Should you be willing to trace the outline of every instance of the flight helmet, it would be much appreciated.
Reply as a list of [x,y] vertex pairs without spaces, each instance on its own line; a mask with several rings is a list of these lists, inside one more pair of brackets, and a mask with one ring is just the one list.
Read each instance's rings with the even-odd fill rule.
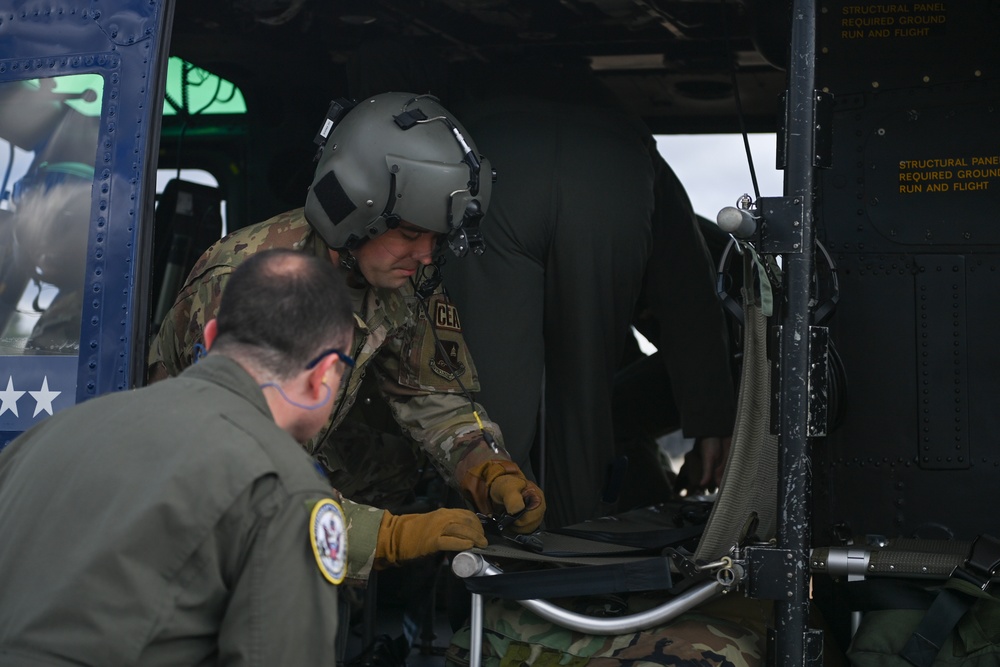
[[332,104],[316,141],[321,146],[316,171],[306,200],[305,215],[310,224],[331,248],[349,251],[397,226],[401,220],[445,236],[451,249],[457,256],[485,250],[478,224],[488,207],[494,176],[489,161],[481,156],[459,121],[432,96],[393,92],[377,95],[357,104],[339,99]]

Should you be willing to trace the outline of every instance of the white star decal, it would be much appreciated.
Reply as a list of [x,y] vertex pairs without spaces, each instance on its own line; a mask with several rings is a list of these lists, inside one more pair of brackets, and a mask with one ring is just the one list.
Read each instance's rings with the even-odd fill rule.
[[9,376],[7,387],[5,391],[0,391],[0,415],[3,415],[8,410],[12,412],[15,417],[18,417],[17,404],[18,399],[26,392],[22,391],[15,391],[13,388],[12,376]]
[[40,390],[27,392],[36,400],[36,407],[32,417],[37,416],[42,410],[46,411],[49,415],[53,414],[52,400],[62,393],[61,391],[50,391],[47,382],[47,376],[45,376]]

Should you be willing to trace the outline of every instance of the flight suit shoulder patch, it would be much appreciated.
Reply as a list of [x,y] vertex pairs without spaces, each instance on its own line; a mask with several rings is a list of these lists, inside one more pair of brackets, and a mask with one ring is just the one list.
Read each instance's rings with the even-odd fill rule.
[[322,499],[314,505],[310,518],[310,543],[321,573],[326,580],[333,584],[340,584],[345,578],[347,567],[347,543],[346,520],[341,505],[332,499]]

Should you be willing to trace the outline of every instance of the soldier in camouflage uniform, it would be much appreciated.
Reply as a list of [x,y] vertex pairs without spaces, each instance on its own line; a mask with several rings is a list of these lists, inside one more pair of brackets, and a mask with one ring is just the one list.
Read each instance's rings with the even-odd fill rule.
[[[332,105],[323,136],[327,137],[305,207],[233,233],[212,246],[197,262],[153,343],[149,361],[150,381],[176,374],[198,359],[205,323],[213,317],[230,274],[246,257],[269,248],[291,248],[340,263],[352,294],[356,325],[353,351],[356,365],[338,391],[337,407],[325,429],[307,445],[310,452],[340,475],[341,486],[352,481],[341,468],[365,467],[343,456],[336,433],[361,392],[363,378],[370,373],[403,431],[425,449],[440,472],[480,513],[523,513],[513,526],[516,531],[531,532],[541,523],[545,506],[543,492],[525,477],[504,450],[500,431],[471,396],[479,389],[477,375],[465,343],[458,314],[439,286],[432,255],[443,235],[456,255],[478,247],[478,222],[488,204],[492,178],[489,162],[480,157],[457,121],[433,98],[392,92],[372,97],[351,109]],[[373,566],[391,564],[441,550],[467,548],[482,538],[481,526],[467,510],[440,510],[426,514],[396,516],[373,507],[348,504],[345,508],[350,532],[348,578],[365,579]]]

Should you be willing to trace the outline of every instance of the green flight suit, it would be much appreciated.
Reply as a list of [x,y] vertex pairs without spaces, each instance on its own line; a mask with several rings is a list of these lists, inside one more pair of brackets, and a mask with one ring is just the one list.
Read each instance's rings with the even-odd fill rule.
[[[178,378],[141,390],[108,394],[49,417],[0,452],[0,573],[0,664],[47,665],[334,665],[338,588],[324,575],[319,554],[312,545],[311,510],[332,505],[333,490],[298,444],[276,425],[258,385],[235,361],[213,354]],[[342,554],[345,526],[334,532],[334,553]]]
[[[479,391],[478,375],[470,357],[455,308],[447,300],[440,286],[426,301],[428,318],[409,285],[397,290],[366,286],[352,289],[355,311],[355,340],[351,353],[357,364],[345,374],[330,423],[306,448],[328,469],[332,481],[345,497],[374,503],[380,486],[397,484],[406,473],[398,468],[411,465],[414,459],[386,454],[384,440],[373,440],[369,447],[357,446],[356,440],[340,438],[340,429],[358,398],[366,375],[371,373],[402,431],[422,446],[444,478],[460,489],[469,485],[468,471],[485,460],[509,460],[498,426],[490,421],[482,407],[475,404],[484,429],[494,437],[497,451],[487,444],[460,382],[470,393]],[[175,375],[194,361],[207,322],[215,317],[225,285],[234,268],[252,254],[271,248],[290,248],[329,258],[328,247],[307,223],[301,208],[234,232],[210,247],[193,268],[150,348],[149,378]],[[351,524],[349,578],[367,578],[374,560],[375,545],[382,512],[369,506],[344,504]],[[440,338],[448,359],[438,352],[433,332]]]

